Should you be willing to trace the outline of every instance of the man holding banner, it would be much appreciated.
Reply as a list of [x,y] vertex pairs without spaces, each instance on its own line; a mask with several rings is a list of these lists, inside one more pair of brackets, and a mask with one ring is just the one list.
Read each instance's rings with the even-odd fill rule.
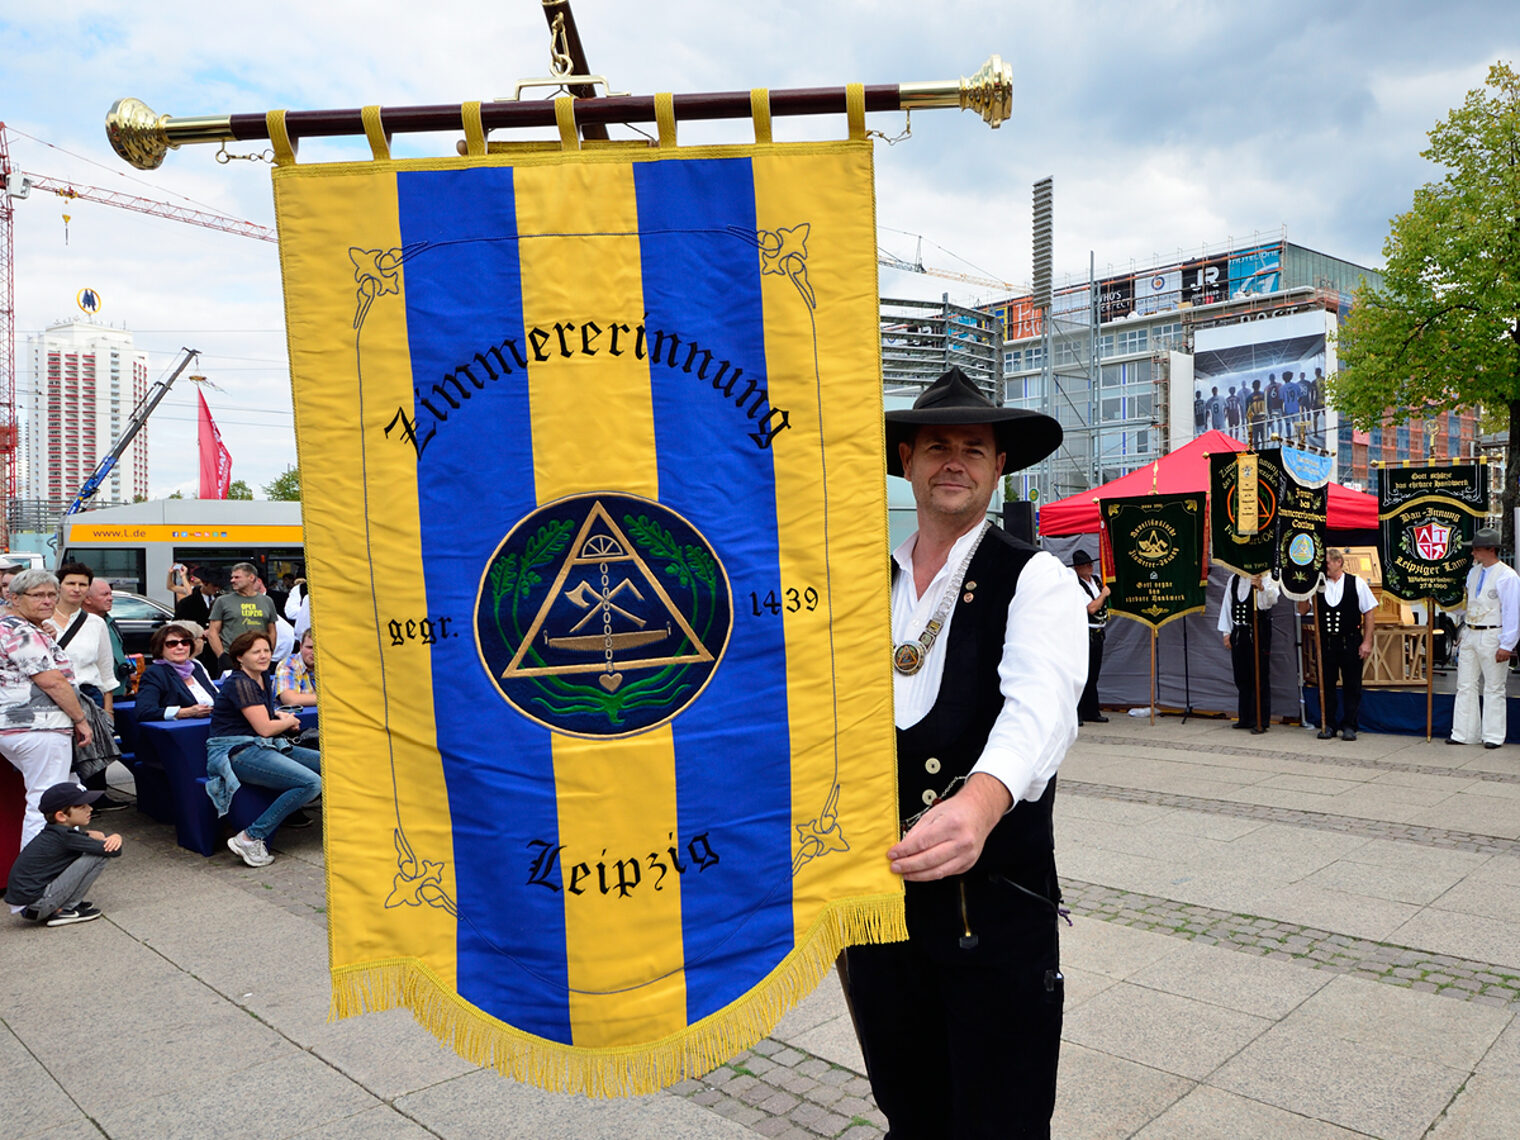
[[1221,604],[1217,625],[1225,647],[1231,651],[1233,674],[1238,693],[1238,715],[1233,729],[1250,729],[1255,735],[1266,732],[1271,716],[1270,662],[1272,633],[1271,612],[1280,598],[1280,588],[1275,578],[1269,572],[1248,578],[1233,575]]
[[1087,679],[1078,706],[1079,723],[1108,723],[1108,718],[1102,714],[1098,698],[1098,684],[1101,668],[1108,612],[1107,602],[1111,592],[1111,588],[1094,577],[1092,556],[1086,551],[1078,548],[1073,554],[1071,565],[1088,600],[1085,607],[1089,634],[1089,649]]
[[905,836],[887,852],[892,870],[906,878],[908,942],[851,947],[846,954],[846,988],[873,1089],[893,1135],[974,1137],[1049,1136],[1065,990],[1058,959],[1057,909],[1060,898],[1053,852],[1052,808],[1057,768],[1076,735],[1076,706],[1085,676],[1083,596],[1059,561],[986,522],[992,490],[1005,468],[1026,468],[1056,449],[1062,436],[1058,422],[1041,414],[995,406],[953,367],[904,411],[887,411],[887,470],[912,482],[920,528],[894,552],[892,597],[899,798]]
[[[1497,748],[1504,742],[1507,732],[1506,686],[1508,663],[1520,638],[1520,575],[1498,559],[1499,532],[1485,527],[1473,536],[1473,565],[1468,574],[1465,625],[1458,657],[1458,687],[1453,710],[1453,726],[1449,744],[1476,743],[1480,737],[1487,749]],[[1479,684],[1481,688],[1481,725],[1479,707]]]
[[[1325,719],[1317,738],[1323,740],[1334,739],[1338,733],[1347,742],[1356,740],[1362,684],[1363,662],[1372,652],[1377,604],[1364,578],[1344,573],[1344,555],[1340,550],[1332,548],[1326,551],[1326,572],[1325,581],[1315,603],[1322,666],[1320,679],[1325,699]],[[1338,678],[1341,686],[1340,713],[1337,718],[1335,693]],[[1309,613],[1309,601],[1299,601],[1297,607],[1300,614]]]

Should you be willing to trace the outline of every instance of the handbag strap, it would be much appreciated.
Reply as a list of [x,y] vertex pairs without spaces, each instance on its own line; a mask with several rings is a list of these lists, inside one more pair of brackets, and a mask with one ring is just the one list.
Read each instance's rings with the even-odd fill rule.
[[74,637],[82,626],[86,616],[83,610],[79,609],[75,613],[75,617],[67,627],[62,636],[58,639],[57,644],[60,649],[65,648]]

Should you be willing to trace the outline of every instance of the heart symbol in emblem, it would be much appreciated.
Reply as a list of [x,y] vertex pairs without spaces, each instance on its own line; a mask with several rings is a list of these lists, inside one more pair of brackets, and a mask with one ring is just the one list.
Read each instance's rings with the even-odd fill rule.
[[615,692],[620,685],[624,676],[620,673],[606,673],[602,674],[598,677],[598,681],[604,689],[610,693]]

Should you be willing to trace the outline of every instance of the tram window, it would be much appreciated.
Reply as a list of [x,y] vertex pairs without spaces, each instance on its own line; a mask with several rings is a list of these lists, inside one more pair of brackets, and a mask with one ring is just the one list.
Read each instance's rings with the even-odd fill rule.
[[118,548],[74,547],[67,550],[63,560],[76,560],[90,567],[96,576],[109,580],[115,589],[136,593],[145,593],[146,554],[142,548]]

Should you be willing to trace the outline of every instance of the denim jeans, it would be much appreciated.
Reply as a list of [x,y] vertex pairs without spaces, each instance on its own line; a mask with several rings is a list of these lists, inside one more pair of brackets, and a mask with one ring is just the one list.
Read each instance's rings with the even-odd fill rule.
[[292,747],[287,753],[265,746],[259,741],[243,749],[230,759],[232,770],[240,783],[284,791],[259,818],[246,828],[249,838],[265,840],[288,815],[316,798],[321,793],[320,753],[311,749]]

